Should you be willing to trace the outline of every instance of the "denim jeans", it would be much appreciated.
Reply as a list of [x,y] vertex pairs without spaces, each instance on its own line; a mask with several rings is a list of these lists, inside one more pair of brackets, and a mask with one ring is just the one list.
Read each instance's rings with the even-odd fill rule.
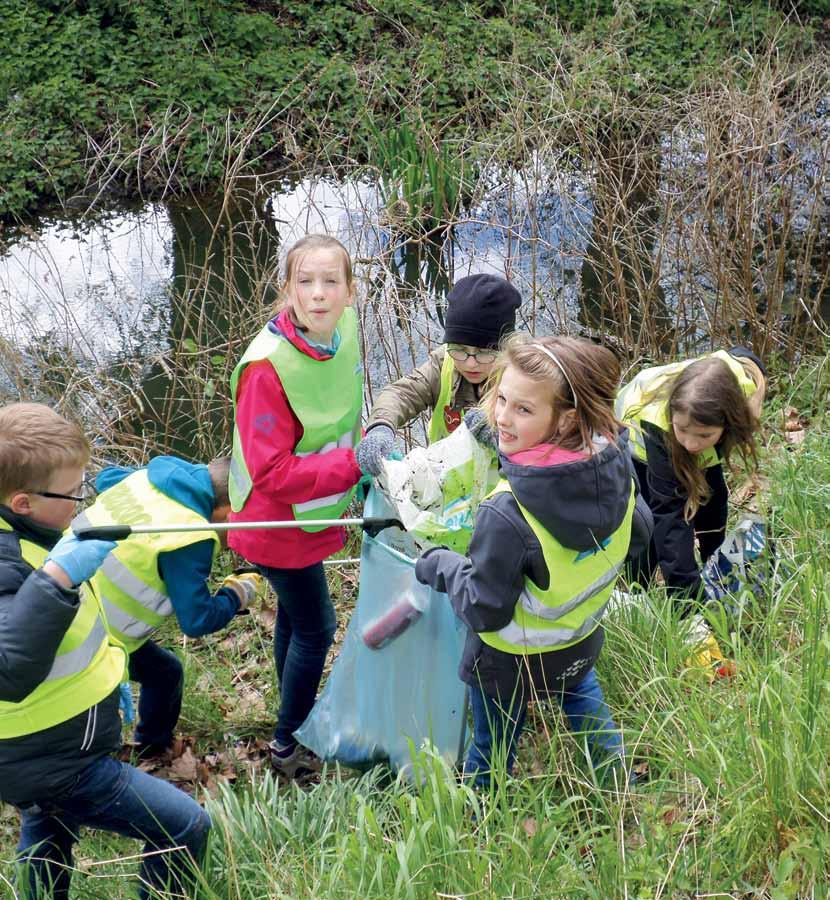
[[[473,741],[464,764],[464,776],[472,779],[477,788],[489,789],[491,772],[503,763],[508,774],[512,770],[527,711],[527,697],[518,692],[513,701],[505,707],[484,693],[478,685],[470,685],[470,701],[473,717]],[[622,739],[608,708],[593,667],[579,683],[556,695],[574,733],[586,736],[593,763],[622,758]]]
[[148,640],[129,656],[129,679],[141,685],[138,707],[138,719],[135,731],[135,741],[141,745],[161,749],[170,747],[181,709],[184,678],[182,664],[174,653]]
[[260,566],[260,570],[276,592],[278,600],[277,616],[274,639],[274,655],[280,694],[280,704],[274,737],[281,746],[289,746],[296,743],[293,733],[304,721],[314,704],[328,650],[332,642],[336,625],[335,610],[330,598],[322,562],[302,569],[282,569]]
[[73,863],[72,850],[81,826],[90,826],[145,841],[144,852],[148,854],[141,862],[139,897],[150,898],[149,886],[158,890],[168,887],[181,891],[186,883],[191,860],[197,863],[203,854],[211,824],[208,814],[190,797],[170,784],[110,757],[103,757],[84,769],[70,791],[22,811],[18,854],[28,870],[28,883],[32,899],[38,896],[38,884],[46,897],[67,900]]

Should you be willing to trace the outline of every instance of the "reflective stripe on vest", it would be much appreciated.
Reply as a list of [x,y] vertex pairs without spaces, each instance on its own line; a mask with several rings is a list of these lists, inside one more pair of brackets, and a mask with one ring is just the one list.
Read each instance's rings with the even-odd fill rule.
[[[313,359],[267,325],[255,338],[236,367],[230,380],[235,415],[240,377],[246,366],[253,362],[268,360],[275,370],[292,410],[302,425],[303,435],[294,449],[295,455],[304,456],[333,449],[355,447],[360,437],[363,383],[356,313],[348,306],[338,322],[340,344],[334,356],[324,360]],[[238,428],[234,424],[229,490],[232,508],[236,513],[243,509],[253,485],[245,459]],[[339,518],[356,492],[356,485],[342,492],[293,504],[294,517],[298,520],[314,518]],[[303,530],[311,532],[320,531],[324,526],[304,526]],[[267,434],[258,439],[267,440]]]
[[[88,585],[82,585],[79,592],[80,598],[78,609],[59,645],[49,671],[44,679],[28,696],[18,703],[5,701],[0,702],[0,739],[8,739],[41,731],[73,718],[106,698],[119,684],[124,674],[126,661],[125,651],[109,637],[95,594]],[[19,542],[22,559],[35,570],[42,567],[48,554],[47,549],[20,537]],[[0,531],[14,531],[5,521],[0,520]]]
[[174,611],[167,587],[160,574],[158,566],[159,554],[174,551],[205,540],[213,541],[215,555],[219,546],[217,534],[203,516],[161,491],[152,484],[144,468],[132,473],[115,485],[101,493],[94,504],[73,520],[73,527],[100,526],[115,524],[136,525],[151,521],[160,525],[170,524],[205,525],[205,531],[173,533],[134,534],[119,543],[91,579],[102,602],[110,632],[125,645],[130,654],[143,644]]
[[[610,599],[613,587],[628,551],[635,500],[634,483],[624,519],[616,531],[596,547],[595,551],[579,553],[560,544],[529,511],[516,502],[520,511],[540,543],[550,576],[550,586],[544,591],[527,576],[510,623],[497,632],[480,633],[481,640],[498,650],[518,654],[550,652],[569,646],[585,638],[598,626]],[[509,483],[503,478],[493,493],[511,491]]]
[[428,432],[428,444],[435,443],[449,436],[450,432],[446,422],[445,413],[451,402],[453,382],[457,370],[452,359],[446,349],[441,369],[439,394],[430,421]]
[[[668,397],[663,395],[672,379],[682,372],[686,367],[700,359],[717,358],[725,362],[735,377],[745,396],[749,398],[755,393],[757,386],[740,361],[724,350],[701,357],[644,369],[619,391],[615,403],[615,412],[618,418],[629,427],[630,445],[632,455],[641,462],[647,462],[646,450],[642,422],[650,423],[666,433],[670,426],[668,407]],[[715,448],[711,448],[698,455],[699,464],[704,468],[720,464],[721,460]]]

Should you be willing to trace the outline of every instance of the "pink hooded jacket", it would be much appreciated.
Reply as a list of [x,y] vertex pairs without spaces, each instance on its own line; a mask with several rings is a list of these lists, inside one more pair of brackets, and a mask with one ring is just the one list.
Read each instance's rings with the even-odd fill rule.
[[[290,406],[279,377],[268,360],[249,364],[242,375],[238,387],[236,418],[246,462],[253,482],[252,491],[242,511],[231,514],[230,521],[282,520],[293,519],[292,504],[341,492],[356,484],[362,474],[352,449],[335,449],[325,453],[300,457],[293,453],[303,434],[302,425]],[[339,526],[312,533],[298,529],[230,531],[229,546],[251,562],[278,568],[298,569],[319,562],[342,548],[345,541],[345,530]],[[286,309],[268,324],[285,337],[296,347],[314,359],[331,358],[312,347],[297,331]]]

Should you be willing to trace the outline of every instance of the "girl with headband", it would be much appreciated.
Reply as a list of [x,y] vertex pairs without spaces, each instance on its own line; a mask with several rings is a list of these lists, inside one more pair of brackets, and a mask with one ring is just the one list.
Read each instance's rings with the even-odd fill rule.
[[635,534],[636,554],[650,538],[650,513],[638,500],[626,435],[612,409],[621,371],[611,351],[583,339],[564,337],[533,338],[519,334],[509,337],[498,360],[482,406],[498,443],[502,479],[489,498],[480,505],[468,558],[443,548],[428,550],[416,564],[416,578],[449,595],[455,611],[469,629],[459,675],[470,687],[475,737],[465,762],[465,774],[477,787],[488,788],[497,759],[512,767],[531,695],[556,696],[578,740],[586,740],[595,764],[620,768],[624,760],[622,737],[608,710],[594,667],[604,641],[601,620]]

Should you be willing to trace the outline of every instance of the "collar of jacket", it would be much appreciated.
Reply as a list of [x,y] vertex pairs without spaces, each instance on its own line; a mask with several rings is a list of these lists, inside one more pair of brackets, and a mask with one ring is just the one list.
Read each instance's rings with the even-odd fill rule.
[[58,529],[49,528],[35,523],[29,518],[15,513],[7,506],[0,504],[0,517],[8,523],[19,536],[50,551],[62,536],[63,532]]

